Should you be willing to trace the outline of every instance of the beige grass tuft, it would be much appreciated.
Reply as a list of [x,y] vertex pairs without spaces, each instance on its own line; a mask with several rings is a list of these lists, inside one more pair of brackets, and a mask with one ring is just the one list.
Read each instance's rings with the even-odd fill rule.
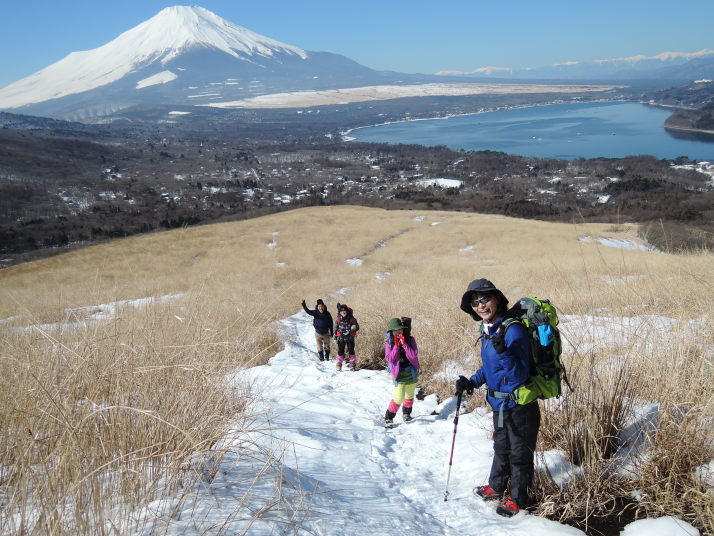
[[[550,298],[563,317],[621,320],[663,314],[681,328],[702,324],[704,329],[671,333],[667,344],[654,348],[641,344],[646,333],[627,333],[615,342],[599,347],[580,333],[567,333],[564,359],[577,392],[545,413],[540,447],[561,449],[584,469],[568,488],[543,486],[541,513],[570,520],[611,512],[620,505],[607,499],[641,492],[636,515],[678,515],[714,533],[712,491],[697,480],[693,469],[713,458],[710,307],[714,299],[711,253],[699,252],[681,255],[608,247],[597,239],[636,240],[637,230],[628,225],[549,223],[463,213],[391,211],[353,207],[324,207],[298,210],[242,222],[211,225],[133,237],[0,271],[0,338],[0,418],[4,432],[1,454],[4,533],[91,534],[118,507],[129,514],[147,502],[162,479],[179,482],[195,452],[209,452],[257,393],[235,392],[225,380],[230,371],[264,362],[280,348],[273,322],[299,311],[303,297],[311,306],[319,296],[333,312],[337,300],[350,304],[362,327],[356,343],[359,366],[383,367],[383,341],[388,317],[410,315],[423,367],[420,388],[443,398],[453,393],[453,371],[470,375],[477,367],[476,324],[458,308],[461,295],[472,278],[490,277],[512,301],[526,294]],[[640,435],[652,446],[647,457],[630,461],[638,464],[637,478],[608,478],[622,446],[617,440],[633,407],[646,402],[661,404],[658,422]]]

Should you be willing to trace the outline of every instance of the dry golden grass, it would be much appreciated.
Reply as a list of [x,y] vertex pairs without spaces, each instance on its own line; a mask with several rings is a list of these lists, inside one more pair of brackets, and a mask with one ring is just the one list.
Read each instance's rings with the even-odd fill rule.
[[[452,372],[470,374],[477,368],[476,324],[458,308],[461,295],[472,278],[490,277],[513,301],[524,294],[550,298],[562,316],[592,315],[592,323],[625,323],[626,318],[660,314],[684,324],[707,314],[714,297],[711,254],[672,255],[602,246],[596,238],[631,239],[638,233],[632,225],[558,224],[461,213],[392,211],[352,207],[323,207],[298,210],[242,222],[204,226],[129,238],[0,271],[0,335],[2,343],[0,378],[0,418],[4,434],[0,458],[4,498],[5,532],[92,533],[92,523],[120,504],[129,511],[146,501],[162,478],[182,475],[181,466],[196,452],[206,452],[227,430],[229,420],[249,402],[229,390],[224,379],[229,371],[263,362],[278,350],[271,323],[298,311],[303,297],[310,305],[320,296],[333,312],[336,300],[350,304],[361,325],[356,351],[360,366],[383,366],[383,336],[388,317],[411,315],[423,368],[421,388],[444,397],[452,394]],[[672,334],[670,343],[653,348],[640,344],[650,331],[626,333],[620,340],[593,350],[593,336],[565,331],[565,361],[577,391],[555,410],[545,412],[540,447],[562,449],[583,465],[583,476],[568,488],[542,495],[543,512],[571,520],[599,514],[609,508],[607,496],[626,497],[634,489],[642,491],[641,514],[664,512],[685,517],[703,530],[713,530],[712,495],[694,476],[693,467],[712,459],[711,330],[701,329],[694,338],[688,333]],[[660,403],[660,420],[654,430],[645,430],[652,454],[641,461],[637,480],[610,479],[616,440],[633,405],[647,401]],[[95,306],[151,297],[161,298],[149,305]],[[86,322],[100,309],[113,314],[109,321]],[[76,504],[69,521],[57,504]],[[345,262],[359,257],[360,265]]]

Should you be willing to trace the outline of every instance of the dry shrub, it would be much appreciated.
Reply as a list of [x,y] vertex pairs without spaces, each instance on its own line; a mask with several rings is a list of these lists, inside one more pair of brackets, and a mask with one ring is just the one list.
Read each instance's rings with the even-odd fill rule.
[[[539,504],[537,513],[580,526],[610,524],[616,528],[634,519],[670,515],[686,520],[708,534],[714,529],[714,492],[698,478],[696,470],[714,458],[714,436],[710,390],[713,363],[705,354],[713,343],[710,331],[680,315],[678,331],[671,333],[658,333],[654,328],[632,333],[633,340],[624,340],[600,354],[593,352],[570,370],[577,391],[544,413],[541,439],[542,449],[555,448],[566,452],[572,465],[573,478],[560,489],[542,473],[535,489]],[[638,344],[649,337],[653,339],[649,345]],[[639,406],[640,419],[632,420]],[[674,306],[672,313],[683,313]]]
[[[0,368],[0,419],[5,435],[0,455],[5,503],[2,530],[10,533],[87,534],[114,509],[138,507],[154,498],[161,482],[175,482],[162,487],[161,494],[175,493],[182,464],[196,452],[208,452],[232,425],[230,417],[242,411],[248,400],[235,396],[224,384],[225,373],[240,366],[259,363],[255,356],[275,351],[276,337],[268,325],[242,323],[238,317],[221,330],[196,302],[183,302],[168,308],[153,306],[140,310],[125,310],[110,324],[60,324],[56,326],[35,326],[3,337],[4,353],[13,357]],[[232,330],[237,338],[227,339],[221,336]],[[236,325],[252,326],[240,330]]]
[[[384,367],[383,347],[387,319],[410,315],[420,350],[422,391],[451,397],[456,374],[472,374],[479,365],[476,322],[458,309],[461,296],[470,280],[487,276],[513,301],[526,294],[550,299],[564,318],[591,315],[594,322],[662,313],[684,324],[707,313],[714,298],[710,254],[705,251],[676,255],[604,246],[597,239],[634,239],[631,226],[557,224],[464,213],[388,211],[355,207],[324,207],[297,210],[247,221],[189,228],[120,240],[0,271],[0,335],[3,344],[0,365],[0,423],[5,434],[0,453],[3,499],[3,532],[95,534],[111,510],[129,513],[165,491],[212,471],[194,469],[195,453],[211,453],[234,416],[260,391],[234,393],[225,375],[238,368],[262,363],[279,349],[273,322],[300,311],[300,300],[322,298],[332,312],[338,300],[350,304],[362,327],[357,339],[357,360],[362,367]],[[675,483],[692,483],[692,465],[712,458],[711,329],[684,334],[657,351],[642,350],[643,333],[626,333],[621,342],[593,348],[593,340],[569,340],[564,357],[576,393],[545,409],[540,447],[558,448],[583,465],[569,486],[562,488],[543,486],[540,513],[571,521],[616,513],[629,505],[638,508],[638,515],[662,510],[691,520],[703,530],[712,525],[711,491],[693,484],[684,492]],[[661,409],[657,427],[647,429],[648,456],[628,455],[638,478],[617,476],[630,443],[621,440],[631,408],[642,402],[658,402]],[[149,307],[120,310],[108,320],[80,327],[92,317],[85,307],[147,297],[168,298]],[[630,491],[641,490],[641,503],[630,503]],[[350,233],[347,240],[331,239],[342,230]],[[59,329],[41,326],[47,322],[60,323]]]
[[[580,364],[569,371],[571,384],[578,386],[576,394],[571,394],[564,385],[564,399],[555,410],[543,412],[543,423],[541,435],[541,442],[544,448],[559,448],[564,446],[569,459],[575,465],[587,465],[610,459],[621,447],[619,437],[624,428],[625,419],[631,414],[634,375],[632,367],[624,366],[602,370],[592,361],[586,365]],[[551,400],[547,406],[555,405]]]
[[710,252],[714,251],[714,233],[711,228],[707,230],[697,227],[671,222],[666,222],[661,221],[644,223],[639,226],[639,235],[662,251],[673,252],[677,253],[682,252],[686,253],[697,250],[701,250]]

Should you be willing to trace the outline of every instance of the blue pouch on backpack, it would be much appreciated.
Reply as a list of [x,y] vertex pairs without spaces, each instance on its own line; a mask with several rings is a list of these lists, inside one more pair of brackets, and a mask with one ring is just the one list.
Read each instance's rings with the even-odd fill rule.
[[539,339],[540,344],[545,347],[552,343],[554,339],[554,334],[551,325],[547,324],[539,325],[538,324],[537,328]]

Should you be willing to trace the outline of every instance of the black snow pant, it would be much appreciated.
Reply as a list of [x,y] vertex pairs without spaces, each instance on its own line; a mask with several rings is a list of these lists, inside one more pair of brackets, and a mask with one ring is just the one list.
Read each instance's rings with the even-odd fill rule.
[[499,412],[495,410],[493,415],[494,429],[494,457],[489,478],[489,484],[495,491],[502,492],[509,488],[511,497],[520,508],[525,508],[528,504],[528,489],[532,482],[534,471],[534,456],[537,438],[541,417],[538,401],[525,405],[518,405],[511,409],[503,411],[503,427],[498,428]]
[[345,349],[347,349],[348,355],[355,355],[355,339],[351,337],[347,339],[338,338],[337,342],[338,348],[338,356],[345,356]]

